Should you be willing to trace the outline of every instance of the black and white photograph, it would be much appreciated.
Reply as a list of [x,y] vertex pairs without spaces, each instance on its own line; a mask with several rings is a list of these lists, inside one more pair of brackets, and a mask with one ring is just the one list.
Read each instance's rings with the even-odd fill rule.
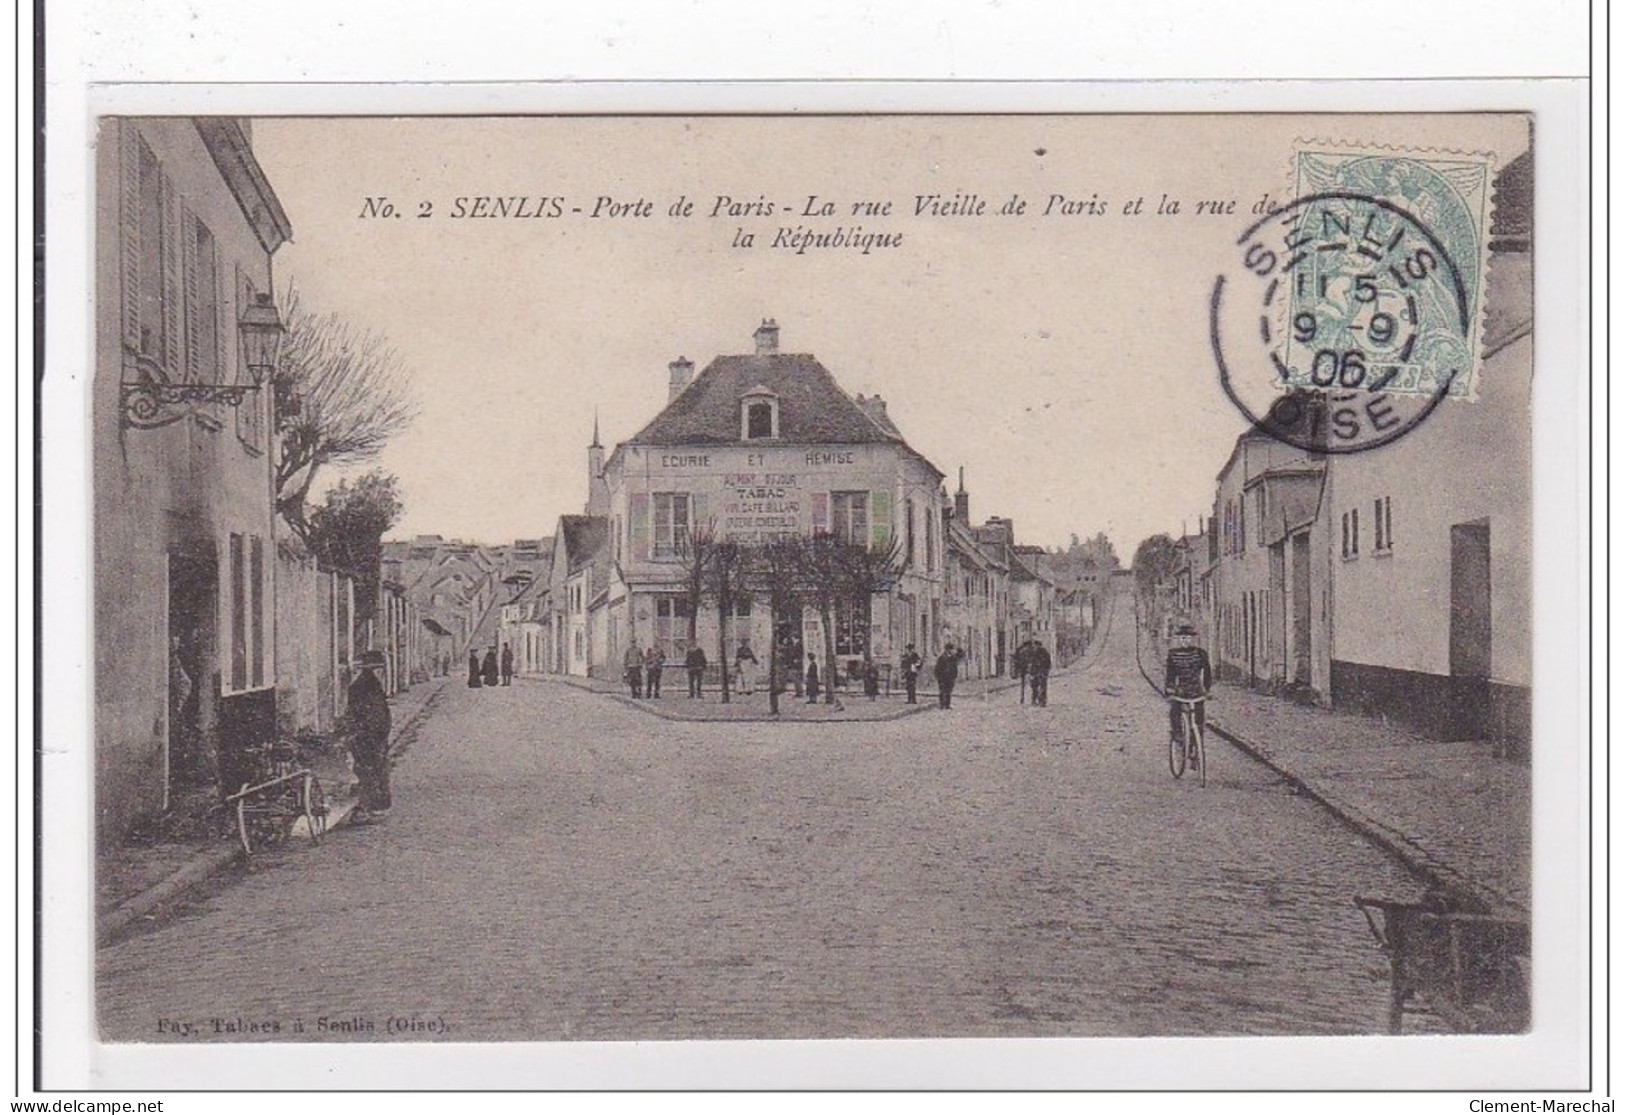
[[1531,754],[1531,633],[1534,125],[1527,113],[1443,115],[299,118],[108,116],[96,122],[93,412],[95,1018],[106,1043],[423,1042],[1520,1034],[1531,1027]]

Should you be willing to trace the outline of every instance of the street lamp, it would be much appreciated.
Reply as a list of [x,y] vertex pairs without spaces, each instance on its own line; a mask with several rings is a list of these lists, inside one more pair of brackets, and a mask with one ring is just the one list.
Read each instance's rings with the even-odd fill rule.
[[274,370],[279,349],[286,330],[268,293],[256,293],[253,302],[244,309],[239,326],[246,366],[256,386],[262,384]]
[[286,331],[269,294],[256,294],[253,302],[245,308],[239,321],[239,330],[245,362],[252,384],[175,383],[169,380],[165,371],[154,361],[142,356],[134,358],[142,379],[120,382],[123,425],[139,429],[153,429],[169,425],[193,414],[207,404],[221,403],[237,408],[251,392],[258,391],[274,370],[281,341]]

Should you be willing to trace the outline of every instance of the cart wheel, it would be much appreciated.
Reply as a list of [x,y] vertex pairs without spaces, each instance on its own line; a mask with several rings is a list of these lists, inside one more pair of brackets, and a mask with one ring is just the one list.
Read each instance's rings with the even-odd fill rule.
[[327,827],[328,819],[328,804],[319,780],[314,774],[306,775],[303,786],[302,802],[303,812],[312,843],[320,844]]

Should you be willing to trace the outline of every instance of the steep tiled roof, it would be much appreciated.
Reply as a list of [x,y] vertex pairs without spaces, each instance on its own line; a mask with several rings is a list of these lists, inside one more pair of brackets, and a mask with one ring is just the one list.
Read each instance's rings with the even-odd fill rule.
[[607,519],[600,516],[566,515],[559,518],[567,560],[567,573],[573,573],[584,567],[607,541]]
[[855,444],[901,442],[889,420],[883,426],[842,390],[828,370],[811,354],[719,355],[630,442],[638,445],[714,445],[740,442],[740,398],[757,387],[766,387],[779,398],[779,442],[794,444]]

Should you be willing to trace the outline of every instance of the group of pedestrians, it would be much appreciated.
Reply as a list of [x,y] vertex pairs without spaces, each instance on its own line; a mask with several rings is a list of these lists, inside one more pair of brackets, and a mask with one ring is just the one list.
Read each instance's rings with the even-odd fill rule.
[[477,650],[472,647],[469,651],[467,685],[472,688],[503,686],[511,685],[513,674],[513,655],[511,646],[502,646],[499,656],[496,646],[488,648],[482,660]]
[[[632,699],[660,699],[662,695],[662,680],[667,661],[665,652],[658,642],[642,649],[634,639],[623,654],[623,680]],[[703,648],[697,642],[685,650],[682,643],[677,643],[677,650],[684,651],[682,664],[687,676],[689,699],[703,698],[704,675],[709,663]],[[751,664],[755,661],[746,644],[740,646],[740,656],[747,656]]]
[[1013,672],[1021,683],[1021,703],[1026,703],[1030,695],[1032,705],[1047,708],[1048,682],[1053,663],[1050,651],[1035,639],[1029,639],[1015,649],[1012,661]]
[[[945,646],[936,659],[933,668],[933,675],[937,683],[939,707],[945,709],[951,708],[952,693],[956,685],[961,663],[964,657],[963,650],[950,641]],[[904,684],[906,704],[917,704],[918,678],[925,662],[916,649],[914,643],[908,643],[898,665]]]

